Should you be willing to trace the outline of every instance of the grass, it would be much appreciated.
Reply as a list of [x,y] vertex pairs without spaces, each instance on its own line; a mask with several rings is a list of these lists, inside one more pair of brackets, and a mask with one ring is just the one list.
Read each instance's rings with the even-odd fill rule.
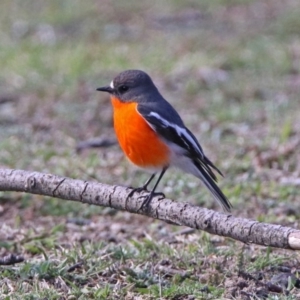
[[[0,16],[0,163],[1,167],[40,171],[87,180],[96,180],[110,184],[137,186],[144,182],[148,175],[128,164],[117,146],[76,152],[76,143],[95,137],[113,137],[111,106],[107,97],[96,92],[97,87],[109,83],[118,72],[130,68],[142,69],[150,73],[162,93],[178,110],[189,128],[195,133],[210,158],[226,175],[219,184],[234,206],[233,215],[297,228],[300,214],[299,191],[296,181],[300,171],[298,151],[300,70],[299,5],[296,1],[222,1],[130,1],[122,2],[100,1],[50,1],[41,3],[35,0],[21,1],[3,0]],[[24,256],[24,262],[0,268],[0,299],[223,299],[299,299],[297,254],[289,251],[246,245],[227,239],[194,231],[184,233],[182,228],[117,211],[33,195],[0,192],[0,209],[2,225],[0,231],[0,257],[15,253]],[[220,210],[195,178],[175,170],[167,173],[160,188],[168,197]],[[289,280],[274,284],[275,278],[288,273]]]

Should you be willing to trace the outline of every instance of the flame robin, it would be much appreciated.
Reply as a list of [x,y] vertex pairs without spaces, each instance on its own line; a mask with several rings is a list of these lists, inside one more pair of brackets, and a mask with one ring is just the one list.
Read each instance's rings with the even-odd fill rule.
[[217,178],[213,171],[216,171],[223,176],[220,170],[208,159],[194,135],[184,124],[180,116],[170,103],[165,100],[156,87],[149,75],[142,71],[138,70],[128,70],[121,73],[114,78],[110,85],[98,88],[97,91],[107,92],[110,94],[113,110],[114,127],[118,141],[127,158],[134,164],[142,168],[153,170],[154,172],[149,179],[142,187],[132,190],[128,197],[130,197],[137,191],[147,190],[149,184],[155,176],[157,171],[161,172],[151,192],[144,200],[142,207],[147,207],[154,196],[161,193],[155,193],[158,184],[166,171],[170,166],[174,166],[199,178],[225,210],[230,211],[231,205],[226,197],[217,185]]

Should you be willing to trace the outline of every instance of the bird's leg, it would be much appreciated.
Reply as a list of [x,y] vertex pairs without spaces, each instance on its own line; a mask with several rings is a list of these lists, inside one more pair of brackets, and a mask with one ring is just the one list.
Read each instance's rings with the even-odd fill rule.
[[133,189],[129,194],[127,198],[127,199],[133,196],[134,193],[139,192],[139,193],[143,191],[148,191],[147,188],[150,183],[153,179],[155,177],[156,173],[152,174],[151,176],[142,187],[134,188]]
[[158,179],[149,195],[145,196],[144,195],[145,199],[142,204],[141,209],[146,208],[148,207],[151,201],[154,196],[159,196],[163,197],[161,199],[165,198],[165,197],[164,193],[158,192],[160,193],[155,193],[155,191],[159,183],[162,178],[168,167],[164,167],[161,172]]

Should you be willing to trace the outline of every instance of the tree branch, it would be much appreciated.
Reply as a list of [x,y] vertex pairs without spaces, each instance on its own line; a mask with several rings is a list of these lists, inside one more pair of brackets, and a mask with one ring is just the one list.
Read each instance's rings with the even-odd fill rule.
[[202,230],[210,233],[233,238],[242,242],[295,250],[300,250],[300,231],[295,229],[278,225],[269,224],[236,217],[217,212],[189,204],[166,199],[161,200],[157,197],[152,199],[149,209],[145,210],[140,210],[144,198],[140,197],[148,194],[144,192],[139,194],[137,192],[131,199],[126,198],[132,189],[118,186],[112,186],[100,183],[71,179],[54,175],[20,170],[0,169],[0,191],[12,191],[23,192],[48,196],[90,204],[101,206],[109,207],[120,210],[125,210],[132,213],[140,214],[157,219]]

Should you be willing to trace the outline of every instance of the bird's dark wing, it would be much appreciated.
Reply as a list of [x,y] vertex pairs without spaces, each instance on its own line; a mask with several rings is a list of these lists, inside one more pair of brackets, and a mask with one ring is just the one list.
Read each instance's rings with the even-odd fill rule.
[[201,164],[200,165],[216,182],[217,179],[215,175],[210,168],[210,167],[216,170],[219,174],[223,176],[220,170],[216,167],[213,164],[205,155],[200,145],[195,137],[189,129],[185,127],[185,126],[178,114],[171,105],[166,105],[167,102],[160,106],[155,106],[155,111],[151,105],[140,104],[136,107],[139,113],[146,121],[149,125],[161,138],[170,143],[172,143],[178,146],[184,150],[184,154],[189,157],[193,160],[197,161],[197,165]]
[[196,156],[203,157],[204,155],[203,150],[194,136],[184,125],[181,119],[177,113],[172,106],[164,107],[164,109],[159,109],[162,107],[155,107],[155,111],[150,105],[139,104],[137,108],[140,115],[146,120],[150,127],[162,137],[166,141],[174,143],[182,148],[187,150]]

